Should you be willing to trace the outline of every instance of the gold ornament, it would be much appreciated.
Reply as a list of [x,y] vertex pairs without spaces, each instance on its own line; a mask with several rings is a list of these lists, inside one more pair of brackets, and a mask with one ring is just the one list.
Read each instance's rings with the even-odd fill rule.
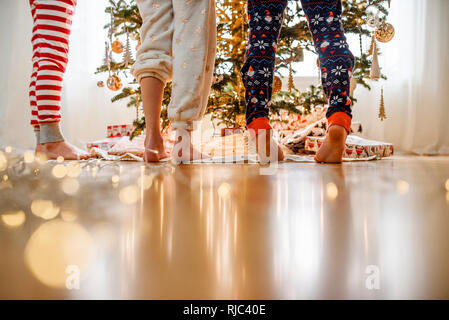
[[290,93],[295,89],[294,84],[293,73],[292,69],[292,65],[290,62],[289,69],[289,77],[288,86],[288,90]]
[[370,75],[370,79],[373,80],[379,80],[381,77],[381,70],[378,59],[378,53],[377,44],[375,40],[373,43],[373,55],[371,68]]
[[115,74],[114,74],[110,76],[107,81],[107,86],[110,90],[115,91],[119,90],[122,86],[122,83],[120,78]]
[[370,48],[368,52],[368,56],[369,56],[373,55],[374,51],[374,48],[376,40],[375,34],[373,34],[371,42]]
[[274,76],[273,83],[273,93],[274,95],[278,93],[282,90],[282,81],[278,76]]
[[114,40],[116,41],[112,42],[111,47],[113,52],[119,54],[123,52],[124,48],[123,44],[118,40]]
[[384,22],[376,29],[375,34],[377,40],[383,43],[384,43],[388,42],[392,40],[395,34],[395,30],[392,24]]
[[384,98],[383,91],[383,87],[381,90],[381,98],[379,112],[379,119],[382,121],[386,120],[387,118],[385,110]]
[[101,88],[102,87],[104,87],[104,82],[102,81],[98,81],[97,84],[97,86]]

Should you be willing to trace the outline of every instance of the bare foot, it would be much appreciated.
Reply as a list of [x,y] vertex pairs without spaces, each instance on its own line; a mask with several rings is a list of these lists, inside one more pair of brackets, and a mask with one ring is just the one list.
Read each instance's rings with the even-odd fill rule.
[[89,153],[80,149],[65,141],[61,141],[59,142],[55,142],[42,144],[38,144],[35,150],[35,154],[43,157],[49,160],[54,160],[61,156],[66,160],[84,160],[88,159],[92,157]]
[[345,147],[347,132],[345,128],[337,125],[333,125],[335,126],[330,127],[327,134],[323,144],[318,151],[315,157],[315,161],[319,163],[335,163],[337,164],[342,162],[343,154]]
[[144,160],[147,162],[158,162],[168,157],[168,156],[165,150],[164,143],[163,139],[159,131],[154,132],[148,129],[145,141],[145,145]]
[[210,158],[209,156],[202,153],[193,146],[192,141],[192,131],[188,130],[177,130],[176,133],[177,140],[174,145],[173,149],[172,156],[175,161],[179,163]]
[[[281,148],[273,138],[273,130],[266,130],[264,131],[259,131],[258,135],[251,139],[250,143],[256,143],[256,151],[259,157],[259,161],[262,163],[268,163],[278,161],[284,161],[284,154]],[[263,141],[263,136],[266,139],[265,144],[265,150],[263,150],[263,146],[259,147],[259,143]],[[275,154],[271,154],[271,150],[272,148]]]

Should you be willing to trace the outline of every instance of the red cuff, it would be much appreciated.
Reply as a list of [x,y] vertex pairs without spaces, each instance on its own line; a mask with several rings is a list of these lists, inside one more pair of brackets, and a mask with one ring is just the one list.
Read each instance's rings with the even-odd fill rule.
[[328,126],[329,128],[334,125],[338,125],[345,128],[349,135],[351,132],[351,123],[352,121],[350,116],[344,112],[337,112],[333,114],[328,118]]
[[269,122],[268,118],[262,117],[261,118],[257,118],[252,121],[247,127],[249,130],[251,140],[252,139],[259,133],[259,130],[271,130],[272,128]]

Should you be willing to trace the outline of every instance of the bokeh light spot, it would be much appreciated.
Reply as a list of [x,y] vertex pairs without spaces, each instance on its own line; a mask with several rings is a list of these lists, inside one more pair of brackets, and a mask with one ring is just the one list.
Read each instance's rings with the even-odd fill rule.
[[140,192],[139,188],[135,185],[130,185],[120,190],[119,194],[119,198],[122,203],[129,204],[133,204],[137,202],[139,200],[140,196]]
[[20,226],[23,225],[26,219],[25,213],[22,211],[17,211],[15,212],[6,212],[1,215],[1,219],[4,224],[8,227],[11,228],[15,228]]
[[33,214],[43,219],[48,220],[55,218],[59,213],[60,209],[56,206],[54,204],[51,200],[44,200],[38,199],[40,200],[36,200],[32,201],[31,206],[31,210]]

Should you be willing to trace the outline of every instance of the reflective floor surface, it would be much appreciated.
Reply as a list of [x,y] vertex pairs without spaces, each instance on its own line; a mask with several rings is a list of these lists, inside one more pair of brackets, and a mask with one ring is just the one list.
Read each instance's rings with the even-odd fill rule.
[[0,299],[324,299],[449,299],[449,157],[396,157],[380,161],[324,165],[309,163],[283,163],[269,175],[263,175],[258,164],[227,165],[221,164],[143,166],[139,163],[107,163],[103,162],[39,164],[35,162],[10,164],[0,175]]

